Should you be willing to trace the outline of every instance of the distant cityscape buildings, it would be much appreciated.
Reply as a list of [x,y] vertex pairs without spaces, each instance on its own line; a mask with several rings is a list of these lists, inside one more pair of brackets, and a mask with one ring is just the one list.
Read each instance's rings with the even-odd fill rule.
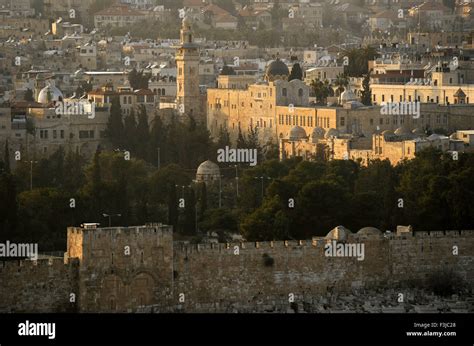
[[[315,156],[327,159],[389,159],[393,164],[408,159],[427,146],[435,146],[447,151],[470,150],[470,141],[458,142],[457,131],[469,131],[474,128],[473,103],[474,68],[473,59],[472,2],[456,1],[453,8],[446,7],[442,1],[367,1],[363,8],[346,1],[254,1],[245,6],[233,4],[234,9],[220,7],[212,1],[184,0],[181,10],[155,5],[155,1],[121,1],[89,13],[92,1],[45,1],[42,8],[31,7],[29,2],[2,0],[0,4],[0,14],[3,24],[0,28],[0,123],[0,142],[10,141],[10,152],[27,149],[28,155],[48,157],[61,145],[91,156],[99,145],[107,146],[106,129],[111,99],[119,97],[123,117],[142,106],[146,108],[150,123],[155,113],[166,118],[176,113],[184,122],[189,116],[206,125],[215,140],[224,128],[235,145],[239,132],[245,135],[251,129],[257,129],[260,143],[279,145],[280,158],[299,156],[309,159]],[[351,38],[344,43],[322,46],[262,48],[241,40],[212,41],[194,34],[202,29],[232,31],[248,28],[257,32],[275,26],[276,7],[286,15],[280,21],[281,29],[290,31],[300,26],[320,33],[335,25],[326,23],[323,13],[328,10],[340,14],[341,26],[346,28],[355,23],[363,28],[356,42]],[[140,22],[157,21],[165,22],[172,16],[180,22],[179,39],[136,39],[129,35],[107,35],[107,31],[133,26]],[[376,56],[368,61],[370,99],[363,102],[363,76],[349,76],[346,69],[354,63],[348,60],[351,50],[362,44],[375,48]],[[85,100],[95,103],[97,117],[92,120],[82,117],[59,117],[54,113],[55,103],[64,100]],[[384,103],[415,102],[422,105],[419,118],[403,114],[383,114]],[[129,76],[133,68],[149,77],[144,88],[129,84]],[[320,99],[315,81],[326,83],[328,95]],[[303,75],[297,78],[291,76],[296,62]]]

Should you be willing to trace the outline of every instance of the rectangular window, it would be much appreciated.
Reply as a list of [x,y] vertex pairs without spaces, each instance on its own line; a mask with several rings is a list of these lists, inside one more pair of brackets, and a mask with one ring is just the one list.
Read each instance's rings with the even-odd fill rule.
[[345,117],[341,117],[340,120],[340,126],[345,126]]
[[60,138],[63,139],[64,139],[64,130],[60,130]]
[[53,138],[56,139],[57,137],[57,130],[53,130]]
[[89,131],[79,131],[79,138],[81,139],[88,138],[89,134]]

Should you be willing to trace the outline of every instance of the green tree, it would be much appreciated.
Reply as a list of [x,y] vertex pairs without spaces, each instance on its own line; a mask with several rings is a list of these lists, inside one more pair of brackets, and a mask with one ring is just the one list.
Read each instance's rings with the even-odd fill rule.
[[119,99],[117,96],[112,99],[110,110],[110,114],[107,125],[107,134],[113,146],[120,148],[124,145],[124,127],[122,119],[122,112]]
[[200,219],[202,220],[207,209],[207,189],[205,181],[200,184],[201,189],[200,190],[200,195],[199,199],[200,205]]
[[349,83],[349,81],[346,75],[342,74],[338,74],[335,79],[334,84],[336,88],[337,92],[337,96],[339,96],[340,97],[342,93],[347,87]]
[[148,121],[148,117],[147,112],[145,106],[142,105],[139,110],[138,119],[138,123],[136,129],[136,142],[137,156],[142,159],[146,159],[149,155],[148,154],[148,145],[150,137],[150,131]]
[[318,79],[317,80],[313,80],[310,85],[310,86],[318,104],[323,105],[327,104],[327,99],[329,96],[333,96],[333,91],[330,85],[328,79],[323,82]]
[[217,145],[217,148],[224,148],[231,145],[230,134],[226,127],[221,127],[219,131],[219,133],[216,145]]
[[288,78],[288,81],[290,81],[294,79],[302,80],[303,78],[303,72],[299,63],[295,63],[292,68],[291,72]]
[[6,240],[11,239],[15,234],[18,214],[17,191],[16,183],[13,175],[4,170],[2,173],[0,170],[0,196],[3,196],[0,200],[0,240]]
[[238,133],[237,142],[236,144],[237,148],[247,148],[247,142],[243,134],[242,133],[240,125],[239,124]]
[[173,183],[169,185],[168,192],[168,224],[173,226],[173,229],[176,233],[177,229],[179,212],[178,214],[178,203],[176,187],[174,183]]
[[366,74],[364,77],[362,84],[363,89],[362,91],[361,100],[363,104],[367,106],[371,106],[372,104],[372,96],[370,86],[370,74]]
[[138,136],[137,135],[137,126],[135,112],[133,108],[132,108],[129,114],[124,117],[124,137],[122,141],[123,143],[124,149],[128,150],[135,154],[136,154],[136,148]]
[[10,173],[10,157],[8,140],[7,138],[5,142],[4,159],[4,169],[6,173]]
[[378,55],[377,51],[374,47],[369,46],[362,48],[355,48],[350,50],[346,52],[345,57],[349,58],[349,65],[345,69],[345,73],[350,77],[361,77],[369,73],[368,66],[368,62],[375,59]]
[[194,190],[191,188],[186,189],[185,205],[184,216],[184,221],[183,230],[185,234],[194,235],[196,234],[196,202]]

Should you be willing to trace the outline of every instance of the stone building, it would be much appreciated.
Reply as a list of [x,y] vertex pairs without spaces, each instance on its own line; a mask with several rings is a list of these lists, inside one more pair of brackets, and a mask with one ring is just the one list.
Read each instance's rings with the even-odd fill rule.
[[289,70],[283,61],[276,59],[268,64],[265,75],[265,81],[253,84],[249,84],[252,79],[250,76],[220,76],[218,80],[219,87],[215,89],[208,89],[208,107],[207,124],[212,136],[217,137],[221,128],[227,128],[233,140],[238,136],[239,127],[244,134],[251,128],[258,128],[261,142],[277,141],[276,111],[279,106],[293,109],[309,105],[309,88],[303,81],[295,79],[288,82]]
[[413,159],[417,153],[427,148],[432,147],[439,149],[444,152],[462,152],[466,149],[463,141],[450,138],[446,136],[434,134],[427,136],[419,128],[410,132],[407,128],[399,128],[395,131],[386,130],[382,132],[379,131],[368,138],[339,133],[335,128],[326,132],[322,127],[316,127],[308,137],[302,127],[296,126],[291,129],[289,136],[280,140],[280,160],[299,156],[305,160],[323,159],[328,160],[349,160],[360,161],[361,165],[366,165],[371,161],[378,159],[383,160],[388,159],[393,166],[405,160]]

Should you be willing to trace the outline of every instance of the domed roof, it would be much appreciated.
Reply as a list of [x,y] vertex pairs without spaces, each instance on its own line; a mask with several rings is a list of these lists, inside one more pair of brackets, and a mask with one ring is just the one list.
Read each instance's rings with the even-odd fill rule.
[[339,131],[336,129],[332,128],[328,130],[325,135],[325,138],[328,139],[332,137],[338,137],[339,135]]
[[341,94],[341,102],[343,103],[353,101],[357,101],[358,99],[358,98],[354,92],[352,90],[348,89]]
[[395,130],[394,134],[398,136],[405,135],[410,133],[406,128],[400,127]]
[[395,135],[393,131],[389,130],[384,130],[381,134],[386,141],[394,137],[395,137]]
[[317,140],[322,139],[324,139],[324,136],[326,132],[323,128],[318,126],[319,127],[314,128],[311,136],[313,143],[317,142]]
[[282,77],[286,78],[290,75],[289,70],[286,64],[278,58],[277,59],[272,61],[267,65],[266,72],[266,76],[268,80],[272,80],[276,77]]
[[346,241],[352,232],[344,227],[342,226],[337,226],[326,235],[325,239],[329,240]]
[[363,227],[365,228],[361,228],[357,233],[358,235],[369,236],[374,236],[381,235],[382,233],[380,230],[374,227]]
[[289,140],[292,141],[296,141],[304,139],[308,138],[307,137],[305,130],[301,127],[299,126],[295,126],[290,130],[289,135]]
[[200,182],[206,182],[218,180],[220,179],[220,170],[219,166],[215,163],[209,160],[205,161],[205,162],[201,163],[197,169],[196,176],[196,180]]
[[63,98],[63,94],[57,87],[49,85],[45,87],[39,92],[37,102],[44,104],[47,104],[54,101],[61,101]]
[[418,128],[416,128],[411,132],[415,135],[419,135],[420,136],[425,135],[425,132],[422,130]]

